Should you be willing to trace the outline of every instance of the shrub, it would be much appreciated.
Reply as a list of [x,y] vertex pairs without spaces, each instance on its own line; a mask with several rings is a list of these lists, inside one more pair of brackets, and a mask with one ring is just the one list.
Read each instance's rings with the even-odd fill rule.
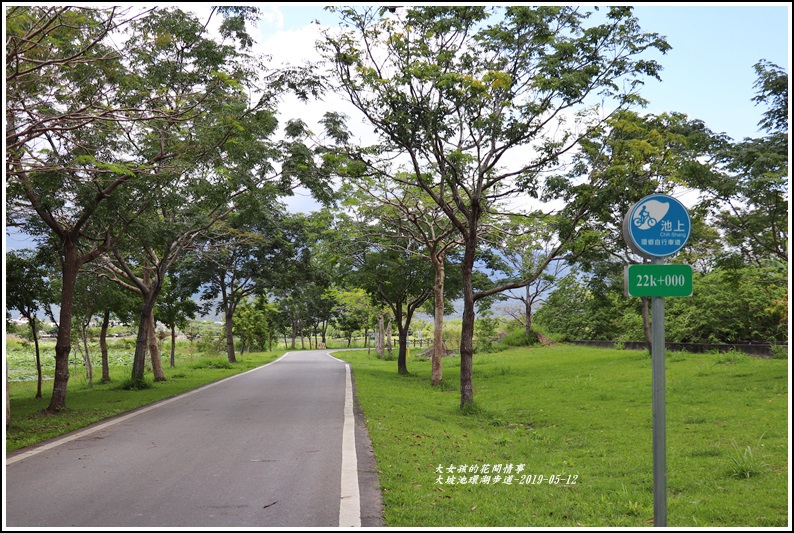
[[232,366],[228,359],[221,357],[207,357],[191,363],[191,367],[195,369],[204,369],[208,368],[221,369],[228,369],[232,368]]
[[148,389],[152,387],[152,383],[144,379],[135,379],[131,377],[124,380],[118,387],[122,390],[129,390],[134,391]]
[[722,353],[717,352],[715,362],[717,364],[734,364],[742,362],[747,360],[747,354],[740,350],[732,349],[732,350]]
[[773,359],[788,359],[788,351],[787,347],[779,345],[771,345],[771,354]]
[[536,332],[532,331],[530,336],[527,336],[523,328],[519,328],[511,330],[502,341],[506,346],[514,347],[525,346],[530,346],[538,344],[538,337]]

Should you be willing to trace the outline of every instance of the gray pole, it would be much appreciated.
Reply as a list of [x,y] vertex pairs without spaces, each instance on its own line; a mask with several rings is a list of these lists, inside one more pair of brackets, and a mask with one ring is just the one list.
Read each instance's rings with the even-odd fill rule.
[[[653,462],[654,484],[654,527],[667,527],[666,430],[665,387],[665,333],[664,310],[664,297],[651,297],[652,313],[652,383],[653,429]],[[654,258],[652,264],[663,264],[662,259]]]

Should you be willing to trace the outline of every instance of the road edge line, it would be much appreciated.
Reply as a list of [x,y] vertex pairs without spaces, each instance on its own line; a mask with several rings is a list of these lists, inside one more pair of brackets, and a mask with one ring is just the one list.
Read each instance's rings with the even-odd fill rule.
[[34,449],[23,452],[6,459],[6,466],[49,450],[61,445],[78,439],[95,432],[101,430],[177,400],[182,399],[193,394],[224,382],[231,379],[256,371],[279,361],[292,352],[286,352],[281,356],[270,362],[247,371],[224,378],[220,380],[203,385],[197,388],[163,400],[145,406],[125,415],[107,421],[86,429],[78,430],[74,433],[63,436],[54,441],[38,446]]
[[345,364],[345,392],[344,415],[342,442],[342,458],[340,492],[339,527],[361,527],[360,493],[358,479],[358,464],[355,437],[355,423],[354,419],[351,369],[349,364],[334,357],[329,352],[329,356]]

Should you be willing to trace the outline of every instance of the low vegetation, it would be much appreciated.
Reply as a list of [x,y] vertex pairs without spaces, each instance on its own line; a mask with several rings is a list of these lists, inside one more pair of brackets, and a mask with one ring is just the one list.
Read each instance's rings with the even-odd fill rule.
[[[430,363],[416,358],[409,359],[410,376],[398,376],[393,362],[379,360],[363,351],[336,352],[335,356],[352,362],[358,398],[364,409],[382,483],[386,525],[398,527],[555,527],[652,526],[653,516],[651,361],[645,352],[564,346],[514,349],[474,356],[475,407],[462,413],[457,402],[458,359],[444,359],[444,386],[434,388],[429,385]],[[713,354],[670,353],[667,357],[668,526],[675,527],[715,527],[786,526],[788,510],[787,361]],[[506,483],[508,465],[513,465],[511,484]]]

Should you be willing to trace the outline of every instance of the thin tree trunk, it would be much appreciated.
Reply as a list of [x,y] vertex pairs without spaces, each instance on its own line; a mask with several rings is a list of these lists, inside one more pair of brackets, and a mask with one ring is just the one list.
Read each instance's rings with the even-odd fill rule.
[[170,363],[170,367],[173,368],[175,367],[175,325],[171,324],[171,346]]
[[392,317],[390,317],[387,324],[386,331],[386,348],[390,356],[393,352],[392,331]]
[[444,256],[442,253],[438,258],[433,254],[435,270],[434,297],[434,339],[433,350],[431,360],[431,385],[436,386],[441,385],[443,380],[442,363],[444,354],[443,337],[444,309],[444,283],[445,279],[444,260]]
[[161,362],[160,349],[157,339],[155,326],[156,324],[153,311],[150,311],[148,319],[149,323],[149,348],[155,382],[166,381]]
[[405,375],[409,375],[407,367],[407,345],[408,327],[407,323],[404,328],[401,324],[402,320],[401,313],[398,312],[398,315],[395,319],[398,331],[398,374]]
[[376,332],[375,341],[375,349],[377,357],[384,358],[384,340],[385,334],[384,319],[384,315],[380,314],[378,318],[378,328]]
[[236,363],[233,329],[233,318],[234,308],[231,306],[227,306],[225,314],[225,327],[226,345],[227,357],[230,363]]
[[473,341],[475,314],[472,273],[475,255],[476,242],[472,238],[468,238],[466,244],[463,261],[461,266],[462,272],[464,304],[461,333],[460,349],[460,386],[461,392],[460,407],[465,408],[473,403],[472,369],[473,357]]
[[37,373],[37,391],[35,397],[37,399],[42,398],[42,373],[40,355],[40,349],[38,341],[38,333],[36,325],[37,321],[34,315],[33,317],[29,317],[29,321],[31,328],[35,349],[35,353]]
[[528,339],[531,339],[532,333],[531,329],[532,319],[532,302],[530,296],[530,289],[528,285],[526,288],[526,293],[524,302],[525,306],[525,334]]
[[641,298],[642,312],[641,310],[646,343],[649,353],[653,352],[652,351],[652,331],[650,319],[649,306],[649,298],[645,297]]
[[93,376],[92,367],[91,363],[89,350],[87,342],[87,324],[82,324],[81,331],[81,335],[83,343],[84,348],[84,352],[83,356],[86,374],[86,379],[89,387],[92,387],[93,383]]
[[101,382],[105,383],[110,381],[109,370],[108,348],[107,343],[107,332],[109,328],[110,309],[106,309],[104,313],[100,333],[99,343],[101,354],[101,361],[102,375]]

